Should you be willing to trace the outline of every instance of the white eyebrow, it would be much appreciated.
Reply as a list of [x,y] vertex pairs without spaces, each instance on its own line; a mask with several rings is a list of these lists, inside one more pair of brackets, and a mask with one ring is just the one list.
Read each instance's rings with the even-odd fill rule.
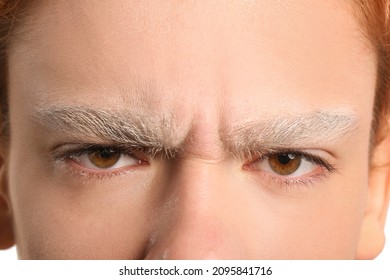
[[61,133],[65,135],[82,137],[83,136],[94,136],[104,141],[127,146],[134,149],[147,148],[155,153],[163,151],[172,156],[179,147],[181,142],[176,136],[172,118],[153,118],[147,115],[133,114],[126,111],[120,111],[98,109],[82,106],[63,105],[59,106],[46,106],[37,108],[31,115],[33,121],[51,132]]
[[[98,109],[82,106],[65,105],[45,106],[37,108],[31,115],[33,120],[51,132],[61,133],[65,135],[81,137],[86,136],[94,136],[107,142],[124,145],[134,149],[146,148],[153,153],[163,152],[170,157],[174,156],[177,152],[182,151],[186,136],[178,132],[178,128],[174,124],[173,117],[165,117],[157,116],[153,118],[145,114],[133,114],[127,111],[119,111]],[[255,152],[260,153],[274,150],[311,147],[339,139],[352,136],[357,129],[359,123],[357,115],[349,112],[331,111],[316,111],[306,114],[259,118],[258,120],[251,120],[241,121],[229,128],[229,124],[225,122],[219,132],[221,144],[226,153],[241,157]]]
[[282,149],[311,147],[322,144],[342,138],[350,136],[357,130],[359,122],[356,114],[348,112],[330,111],[316,111],[308,114],[298,115],[279,116],[272,118],[265,118],[254,121],[253,120],[245,121],[233,126],[230,130],[225,129],[221,135],[222,141],[227,150],[231,153],[240,155],[253,151],[268,151],[274,149]]

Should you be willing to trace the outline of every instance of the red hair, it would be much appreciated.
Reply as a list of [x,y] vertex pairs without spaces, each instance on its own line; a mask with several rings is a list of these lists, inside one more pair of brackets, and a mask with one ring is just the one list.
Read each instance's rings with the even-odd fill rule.
[[376,93],[373,117],[374,116],[372,129],[373,129],[373,136],[374,144],[382,139],[389,131],[390,97],[390,22],[389,18],[390,12],[390,0],[353,0],[350,5],[357,20],[361,27],[363,33],[372,47],[377,57],[377,74]]
[[[374,116],[372,128],[373,130],[373,144],[380,140],[388,132],[389,124],[390,102],[390,25],[389,21],[390,7],[389,0],[353,0],[348,2],[355,17],[361,27],[363,33],[372,47],[377,56],[378,65],[377,68],[377,74],[376,95],[373,116]],[[7,102],[7,48],[15,30],[22,21],[32,1],[14,0],[0,0],[0,133],[3,137],[6,133],[8,109]]]

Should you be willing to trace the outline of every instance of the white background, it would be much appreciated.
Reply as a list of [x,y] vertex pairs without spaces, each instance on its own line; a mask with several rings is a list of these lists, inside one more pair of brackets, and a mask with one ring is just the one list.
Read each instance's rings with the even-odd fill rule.
[[[382,261],[386,260],[387,262],[390,261],[390,222],[390,218],[387,218],[389,221],[386,225],[386,229],[385,230],[388,241],[386,245],[385,244],[385,248],[377,259],[378,260]],[[0,261],[3,260],[13,260],[17,259],[16,250],[14,246],[13,248],[6,250],[0,251]],[[390,216],[390,212],[388,216],[390,217]],[[1,268],[1,264],[0,262],[0,266]]]

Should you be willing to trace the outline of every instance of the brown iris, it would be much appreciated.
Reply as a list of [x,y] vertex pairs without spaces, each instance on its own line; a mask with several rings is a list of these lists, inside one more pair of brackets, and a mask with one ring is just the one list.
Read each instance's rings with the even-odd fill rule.
[[270,166],[273,171],[280,175],[289,175],[293,173],[298,169],[300,165],[303,157],[295,154],[282,153],[284,154],[277,154],[269,156],[268,161]]
[[88,155],[88,157],[92,164],[99,168],[100,168],[104,169],[109,168],[116,164],[120,158],[121,154],[121,153],[112,149],[106,148],[105,148],[93,152]]

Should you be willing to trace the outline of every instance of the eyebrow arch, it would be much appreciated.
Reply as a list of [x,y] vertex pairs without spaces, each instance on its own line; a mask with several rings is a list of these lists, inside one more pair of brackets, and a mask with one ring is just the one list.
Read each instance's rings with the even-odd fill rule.
[[175,137],[172,118],[168,117],[160,118],[154,118],[148,115],[125,113],[122,111],[95,109],[83,106],[61,105],[62,106],[46,106],[37,108],[31,115],[33,121],[48,130],[70,136],[83,137],[96,137],[106,142],[124,146],[131,149],[146,149],[152,154],[163,152],[167,157],[172,157],[180,147],[180,141]]
[[231,154],[240,157],[250,155],[254,153],[261,153],[268,152],[273,150],[301,148],[313,148],[340,139],[352,136],[357,130],[359,126],[359,120],[356,114],[350,112],[338,111],[315,111],[308,114],[300,115],[290,115],[258,120],[247,120],[233,126],[229,131],[225,130],[221,136],[224,147]]

